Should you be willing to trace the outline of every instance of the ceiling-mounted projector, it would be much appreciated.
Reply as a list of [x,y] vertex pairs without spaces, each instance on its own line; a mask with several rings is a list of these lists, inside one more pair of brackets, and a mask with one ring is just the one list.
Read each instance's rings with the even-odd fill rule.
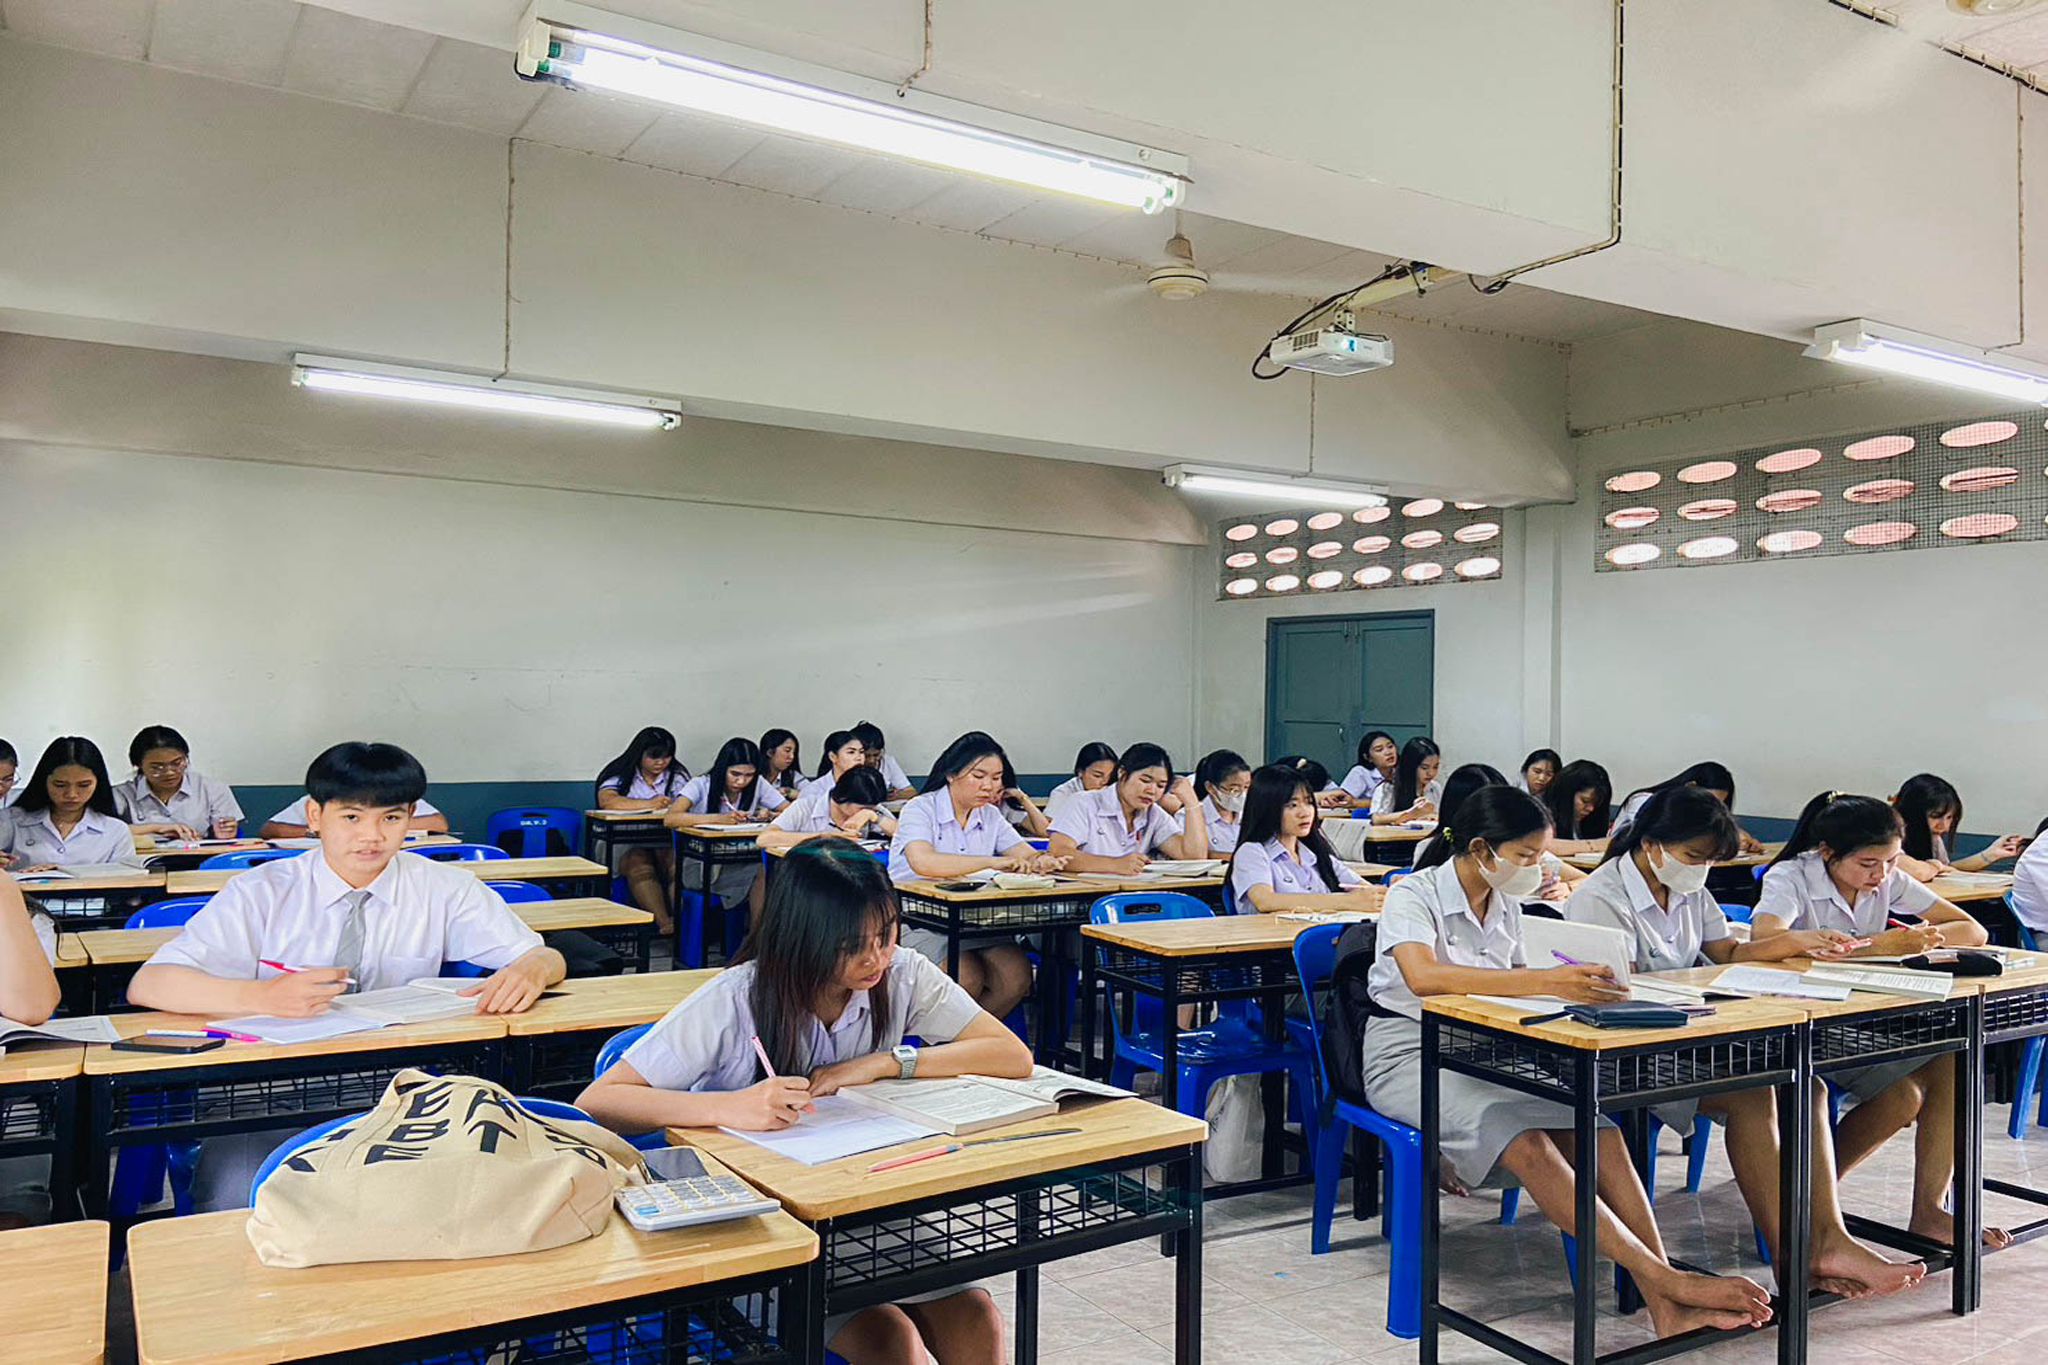
[[1295,333],[1277,338],[1271,343],[1269,355],[1272,362],[1282,367],[1338,376],[1388,368],[1395,362],[1391,340],[1380,336],[1359,334],[1340,327],[1332,326],[1308,332]]

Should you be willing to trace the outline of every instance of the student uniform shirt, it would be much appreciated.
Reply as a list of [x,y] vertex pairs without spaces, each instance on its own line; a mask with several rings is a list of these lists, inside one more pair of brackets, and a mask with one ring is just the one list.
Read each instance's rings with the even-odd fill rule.
[[2014,870],[2015,881],[2010,894],[2010,902],[2017,918],[2031,929],[2038,932],[2048,930],[2048,837],[2037,836],[2019,858]]
[[[1303,849],[1304,857],[1296,858],[1277,837],[1255,846],[1246,844],[1235,851],[1230,866],[1230,881],[1233,908],[1240,914],[1259,914],[1248,893],[1254,887],[1263,885],[1280,894],[1333,894],[1313,864],[1313,855]],[[1362,885],[1358,875],[1340,860],[1334,864],[1340,889]]]
[[905,771],[895,758],[885,751],[878,768],[891,792],[913,786]]
[[[1374,814],[1390,814],[1397,813],[1393,804],[1395,785],[1392,780],[1386,780],[1372,791],[1370,812]],[[1434,803],[1440,803],[1443,787],[1443,779],[1437,779],[1426,785],[1420,793],[1421,798]]]
[[168,802],[158,799],[150,789],[146,778],[139,773],[113,787],[116,803],[123,817],[132,824],[183,824],[210,836],[213,822],[220,820],[242,821],[244,813],[227,785],[188,768],[182,778],[179,786]]
[[785,806],[771,823],[771,828],[796,833],[816,833],[838,828],[830,815],[829,786],[823,790],[802,796]]
[[1938,903],[1939,896],[1895,867],[1875,891],[1859,895],[1853,907],[1847,903],[1834,883],[1818,851],[1809,851],[1770,868],[1764,876],[1754,915],[1772,915],[1792,930],[1833,930],[1859,937],[1872,937],[1887,928],[1887,919],[1896,914],[1918,916]]
[[[296,800],[270,818],[267,823],[307,826],[305,803],[310,800],[310,795]],[[415,818],[441,814],[427,799],[423,798],[414,803],[413,814]]]
[[1126,823],[1115,784],[1081,794],[1063,806],[1060,816],[1051,822],[1050,833],[1066,835],[1073,840],[1083,854],[1106,857],[1121,857],[1133,853],[1150,855],[1164,842],[1182,833],[1181,822],[1156,802],[1144,808],[1132,823]]
[[1643,971],[1677,970],[1701,965],[1703,944],[1730,938],[1727,920],[1713,894],[1704,889],[1686,894],[1667,890],[1668,907],[1658,906],[1653,890],[1630,855],[1604,862],[1578,885],[1564,905],[1568,920],[1624,930],[1633,939],[1632,969]]
[[1610,825],[1609,837],[1617,837],[1629,823],[1630,824],[1650,798],[1652,793],[1646,791],[1633,794],[1622,803]]
[[1081,778],[1076,776],[1063,781],[1052,789],[1042,807],[1049,820],[1054,819],[1074,797],[1085,793]]
[[[664,798],[674,799],[691,779],[677,766],[673,765],[664,771],[658,783],[650,783],[637,767],[632,772],[630,782],[621,793],[622,781],[616,777],[605,779],[598,790],[619,793],[626,799],[637,800]],[[422,802],[421,814],[429,813]]]
[[134,867],[142,866],[128,823],[88,808],[67,837],[58,833],[47,810],[26,811],[11,807],[0,825],[0,851],[14,854],[17,868],[51,864],[63,867],[106,864],[123,864]]
[[[722,972],[674,1007],[623,1054],[623,1058],[654,1088],[672,1091],[728,1092],[746,1088],[760,1079],[760,1067],[751,1041],[760,1031],[749,1006],[756,965],[750,961]],[[839,1018],[829,1026],[809,1016],[808,1070],[894,1048],[912,1033],[932,1045],[954,1040],[981,1012],[970,996],[924,955],[898,950],[885,970],[888,1013],[878,1039],[874,1027],[874,1002],[868,990],[853,992]]]
[[[701,774],[690,779],[676,796],[677,801],[688,801],[691,813],[751,815],[751,809],[742,809],[734,805],[730,796],[721,790],[718,811],[706,810],[711,778],[709,774]],[[764,780],[756,780],[753,809],[778,810],[788,802],[779,791]]]
[[897,818],[897,830],[891,845],[889,867],[892,880],[900,883],[920,876],[911,867],[905,852],[914,841],[928,843],[936,853],[977,857],[998,857],[1026,841],[990,806],[977,806],[969,812],[964,825],[956,818],[949,789],[943,787],[910,800]]
[[1234,821],[1226,821],[1213,802],[1213,798],[1205,796],[1199,803],[1208,837],[1210,856],[1214,857],[1227,856],[1235,851],[1241,829],[1242,814]]
[[1438,962],[1454,966],[1502,969],[1527,965],[1522,942],[1521,907],[1496,892],[1490,892],[1484,924],[1473,915],[1452,860],[1401,879],[1388,890],[1377,927],[1377,954],[1368,977],[1368,993],[1378,1006],[1420,1022],[1422,1004],[1406,983],[1392,950],[1405,942],[1431,946]]
[[1355,800],[1368,800],[1388,779],[1377,769],[1355,764],[1337,786]]
[[[356,978],[362,991],[401,985],[413,978],[439,975],[443,961],[467,961],[495,971],[542,944],[542,938],[515,915],[500,896],[463,865],[438,863],[414,853],[400,852],[366,888],[363,952]],[[192,917],[177,936],[153,953],[148,965],[179,965],[227,979],[267,979],[278,973],[259,964],[262,958],[306,967],[333,963],[347,914],[350,889],[317,848],[288,859],[273,860],[236,875]]]

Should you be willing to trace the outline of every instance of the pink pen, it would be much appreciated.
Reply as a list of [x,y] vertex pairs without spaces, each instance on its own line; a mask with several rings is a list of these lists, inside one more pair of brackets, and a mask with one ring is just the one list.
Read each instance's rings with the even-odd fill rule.
[[264,1041],[257,1036],[231,1030],[210,1027],[204,1031],[208,1037],[218,1037],[240,1042],[255,1043]]

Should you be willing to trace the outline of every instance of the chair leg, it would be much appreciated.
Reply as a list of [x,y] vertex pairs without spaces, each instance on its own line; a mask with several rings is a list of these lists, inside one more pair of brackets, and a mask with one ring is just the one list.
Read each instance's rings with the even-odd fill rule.
[[1519,1186],[1511,1186],[1502,1191],[1500,1202],[1499,1224],[1512,1226],[1517,1220],[1521,1190]]
[[1388,1295],[1387,1329],[1390,1334],[1407,1339],[1419,1338],[1421,1322],[1421,1200],[1429,1196],[1424,1188],[1420,1152],[1402,1143],[1385,1145],[1389,1160],[1387,1200],[1391,1213],[1391,1250]]
[[1179,1080],[1175,1098],[1178,1111],[1190,1117],[1201,1119],[1205,1117],[1208,1085],[1207,1078],[1197,1067],[1184,1065],[1179,1070]]
[[1109,1083],[1116,1088],[1128,1090],[1132,1088],[1136,1073],[1135,1063],[1121,1054],[1112,1059]]
[[[2039,1085],[2044,1039],[2040,1037],[2025,1039],[2022,1046],[2008,1128],[2009,1137],[2016,1140],[2024,1138],[2029,1113],[2032,1108],[2035,1092]],[[2043,1094],[2044,1113],[2048,1113],[2048,1093]]]
[[1688,1193],[1698,1193],[1701,1187],[1708,1153],[1710,1149],[1713,1126],[1712,1120],[1704,1115],[1696,1115],[1690,1141],[1685,1188]]
[[1333,1117],[1328,1125],[1315,1136],[1316,1150],[1313,1162],[1312,1255],[1328,1253],[1346,1132],[1349,1125]]

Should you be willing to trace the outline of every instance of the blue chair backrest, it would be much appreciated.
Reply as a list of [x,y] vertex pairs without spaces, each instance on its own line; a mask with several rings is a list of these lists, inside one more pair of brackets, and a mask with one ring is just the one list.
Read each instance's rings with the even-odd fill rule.
[[1350,813],[1349,818],[1354,819],[1370,819],[1372,813],[1369,807],[1354,808]]
[[1308,1024],[1313,1045],[1310,1050],[1319,1094],[1328,1092],[1328,1082],[1323,1073],[1318,989],[1326,983],[1334,964],[1338,940],[1347,926],[1341,924],[1314,925],[1295,937],[1293,955],[1304,1000],[1307,1005]]
[[1049,838],[1033,837],[1026,837],[1025,842],[1036,851],[1044,852],[1049,850]]
[[475,843],[454,843],[418,846],[407,850],[436,861],[476,861],[509,860],[510,855],[494,845]]
[[2014,906],[2012,895],[2009,891],[2003,898],[2005,907],[2013,919],[2020,945],[2026,952],[2039,952],[2039,945],[2034,930],[2020,919]]
[[1727,920],[1732,922],[1751,923],[1754,906],[1722,903],[1719,907]]
[[606,1041],[598,1051],[594,1065],[593,1078],[599,1077],[620,1059],[628,1048],[646,1034],[653,1024],[649,1023],[628,1028],[614,1035]]
[[496,892],[509,904],[549,901],[551,897],[545,888],[521,881],[486,880],[485,885]]
[[436,975],[443,977],[479,978],[491,975],[491,970],[469,961],[443,961]]
[[[535,806],[502,809],[491,814],[486,821],[484,836],[487,842],[518,857],[537,857],[576,853],[581,849],[582,813],[568,808]],[[556,848],[549,838],[550,832],[555,835],[560,847]]]
[[1752,874],[1754,880],[1760,883],[1769,869],[1769,865],[1760,863],[1753,866],[1751,870]]
[[1418,870],[1413,868],[1392,869],[1382,877],[1382,885],[1390,886],[1401,879],[1414,874]]
[[210,900],[210,895],[169,899],[142,906],[129,915],[123,926],[127,929],[148,929],[182,926],[202,907]]
[[296,857],[309,850],[296,849],[264,849],[233,851],[209,856],[199,866],[199,870],[230,869],[244,869],[271,861]]
[[1090,910],[1090,923],[1105,924],[1212,917],[1215,913],[1210,906],[1190,895],[1177,892],[1126,892],[1105,896],[1095,901]]

